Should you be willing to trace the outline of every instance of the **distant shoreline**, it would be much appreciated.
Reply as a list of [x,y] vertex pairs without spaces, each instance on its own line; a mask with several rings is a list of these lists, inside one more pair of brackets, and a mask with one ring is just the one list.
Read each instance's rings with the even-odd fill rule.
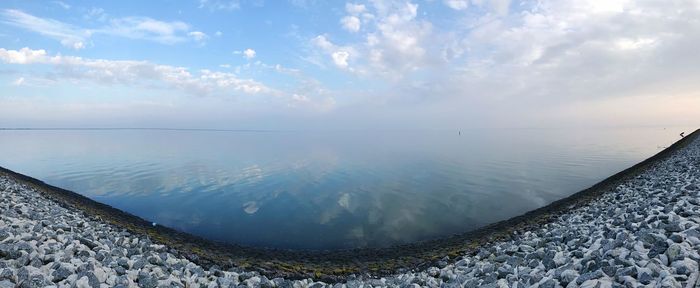
[[74,131],[98,131],[103,130],[107,131],[118,130],[145,130],[168,131],[200,131],[223,132],[272,132],[283,131],[281,130],[251,129],[223,129],[201,128],[169,128],[147,127],[143,128],[127,127],[103,128],[79,128],[75,127],[55,128],[40,128],[0,128],[0,131],[4,130],[7,131]]
[[[185,257],[205,267],[216,265],[223,268],[236,267],[253,270],[270,277],[283,277],[291,279],[315,278],[328,282],[337,282],[352,274],[368,274],[378,276],[408,271],[414,269],[424,269],[434,265],[445,257],[453,258],[476,253],[480,247],[496,242],[510,239],[515,232],[527,231],[538,228],[571,209],[588,203],[609,191],[621,183],[642,172],[651,165],[666,158],[673,152],[683,148],[700,135],[700,130],[696,130],[657,154],[590,187],[563,199],[513,218],[495,223],[473,231],[441,239],[377,249],[373,248],[329,251],[297,251],[274,249],[266,249],[218,243],[162,226],[154,226],[148,221],[105,204],[97,202],[74,192],[47,184],[37,179],[0,167],[0,174],[8,176],[37,190],[43,195],[64,205],[78,209],[93,217],[125,229],[133,233],[147,236],[155,242],[164,244],[177,250]],[[128,128],[81,128],[76,130],[147,130]],[[16,129],[0,128],[0,130],[35,130],[38,128]],[[252,130],[200,130],[204,131],[254,131]],[[196,129],[164,129],[159,130],[198,130]],[[47,130],[61,130],[65,128],[56,128]]]

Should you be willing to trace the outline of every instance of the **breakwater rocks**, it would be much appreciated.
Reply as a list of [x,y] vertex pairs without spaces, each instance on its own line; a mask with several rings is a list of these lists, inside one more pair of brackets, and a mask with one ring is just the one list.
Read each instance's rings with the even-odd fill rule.
[[0,174],[0,287],[225,287],[378,287],[385,286],[408,287],[647,287],[694,287],[699,284],[700,236],[700,137],[696,137],[691,142],[645,168],[635,175],[585,205],[574,206],[539,227],[514,231],[510,239],[481,246],[466,255],[436,261],[437,265],[413,272],[400,273],[375,279],[367,275],[349,275],[340,283],[325,283],[309,279],[297,280],[271,278],[239,268],[221,269],[214,265],[206,269],[180,255],[175,249],[153,242],[146,236],[129,233],[124,229],[46,197],[31,186],[10,176]]

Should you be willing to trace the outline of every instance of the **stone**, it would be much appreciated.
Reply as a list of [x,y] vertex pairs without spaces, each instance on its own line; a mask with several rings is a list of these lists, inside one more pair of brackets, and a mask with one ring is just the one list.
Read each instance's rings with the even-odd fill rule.
[[77,278],[80,279],[85,279],[88,281],[86,282],[89,287],[100,287],[100,282],[96,276],[91,272],[87,271],[88,272],[82,272],[78,273]]
[[73,273],[70,270],[63,266],[61,266],[57,269],[51,274],[53,277],[52,281],[55,282],[59,282],[67,278]]
[[131,267],[131,269],[138,270],[142,269],[146,265],[146,261],[145,261],[141,258],[137,260],[136,260]]
[[617,274],[618,268],[617,266],[606,266],[601,268],[602,272],[606,275],[610,277],[614,277]]
[[666,254],[670,262],[683,259],[684,258],[683,251],[682,247],[678,244],[674,243],[667,249]]
[[6,280],[4,279],[11,280],[12,280],[13,276],[13,273],[11,269],[2,269],[0,272],[0,280]]
[[679,222],[674,222],[664,225],[663,229],[670,233],[679,232],[683,231],[683,229],[681,227]]
[[16,285],[12,282],[8,280],[4,280],[0,281],[0,288],[14,288],[15,286]]
[[571,269],[567,269],[560,274],[559,280],[563,286],[565,286],[569,283],[573,282],[579,275],[580,274],[576,271]]
[[139,273],[137,280],[138,283],[140,287],[149,288],[156,288],[158,285],[158,281],[157,279],[150,276],[149,274],[145,273]]
[[641,283],[645,285],[650,284],[653,279],[653,275],[652,277],[653,272],[648,268],[639,268],[638,271],[637,280]]
[[437,277],[439,275],[440,271],[437,267],[431,267],[426,270],[426,271],[429,276],[433,277]]
[[546,288],[554,288],[558,285],[557,284],[556,280],[552,279],[548,279],[539,285],[539,287]]
[[603,275],[602,271],[598,270],[597,271],[585,273],[580,275],[581,276],[577,277],[576,282],[579,286],[580,285],[589,280],[601,278]]
[[684,240],[683,236],[677,233],[670,236],[669,237],[670,240],[676,243],[682,243]]

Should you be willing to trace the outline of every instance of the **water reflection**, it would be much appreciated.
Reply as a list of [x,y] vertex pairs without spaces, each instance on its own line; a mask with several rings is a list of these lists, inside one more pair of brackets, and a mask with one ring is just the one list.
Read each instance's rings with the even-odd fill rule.
[[262,132],[109,130],[105,131],[0,131],[0,165],[74,191],[158,223],[212,239],[248,245],[301,249],[328,249],[371,246],[376,247],[427,239],[463,232],[537,208],[588,186],[655,153],[679,138],[676,129],[636,129],[570,130],[542,130],[462,131],[461,135],[451,131],[394,132]]

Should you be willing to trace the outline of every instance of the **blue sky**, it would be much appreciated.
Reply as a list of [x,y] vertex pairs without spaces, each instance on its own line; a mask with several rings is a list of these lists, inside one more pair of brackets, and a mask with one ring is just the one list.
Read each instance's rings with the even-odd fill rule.
[[445,129],[483,127],[613,126],[630,125],[698,125],[700,62],[693,47],[700,47],[700,1],[628,1],[624,0],[542,1],[477,0],[411,1],[402,0],[338,1],[195,0],[191,1],[2,1],[0,12],[0,127],[147,127],[261,129]]

